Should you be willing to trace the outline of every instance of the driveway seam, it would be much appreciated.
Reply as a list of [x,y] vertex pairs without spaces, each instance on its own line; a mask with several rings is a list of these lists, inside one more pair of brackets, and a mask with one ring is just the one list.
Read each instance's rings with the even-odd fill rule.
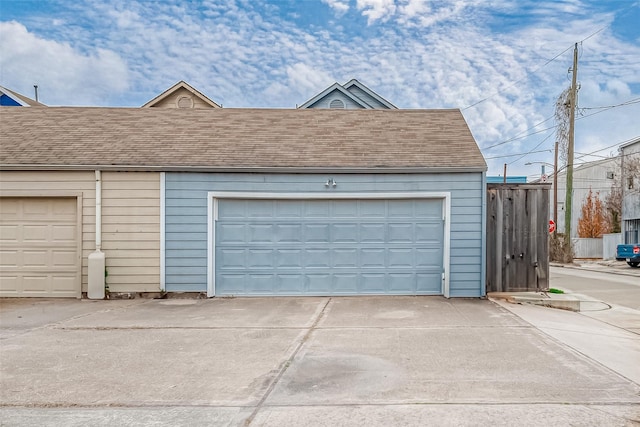
[[249,427],[262,407],[281,379],[302,347],[307,341],[312,333],[316,328],[325,313],[328,306],[332,299],[333,298],[329,297],[321,310],[317,313],[315,318],[288,358],[282,365],[278,373],[267,389],[262,397],[255,407],[253,411],[245,421],[244,425]]

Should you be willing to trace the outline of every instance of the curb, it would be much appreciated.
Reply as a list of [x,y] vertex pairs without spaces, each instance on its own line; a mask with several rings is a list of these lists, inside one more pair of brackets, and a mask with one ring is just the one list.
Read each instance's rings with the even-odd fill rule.
[[567,264],[555,263],[553,262],[548,264],[551,267],[564,268],[580,270],[589,271],[599,272],[611,274],[622,275],[632,277],[639,277],[638,275],[625,271],[620,271],[613,269],[607,269],[591,268],[587,265],[573,264]]
[[545,307],[570,311],[577,312],[581,312],[581,301],[571,297],[567,294],[563,294],[563,298],[561,299],[552,298],[548,295],[533,293],[529,294],[525,293],[493,292],[488,294],[488,298],[496,300],[503,300],[509,303],[516,304],[530,304]]

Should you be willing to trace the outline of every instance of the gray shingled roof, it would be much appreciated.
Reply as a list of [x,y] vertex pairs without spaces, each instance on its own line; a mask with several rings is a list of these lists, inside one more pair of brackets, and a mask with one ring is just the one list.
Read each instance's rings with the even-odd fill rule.
[[373,169],[383,171],[387,169],[486,170],[486,163],[460,111],[456,110],[371,110],[207,109],[199,110],[120,108],[74,108],[57,107],[40,109],[24,108],[0,108],[0,164],[2,168],[86,167],[110,166],[124,169],[189,170],[193,168],[205,170],[280,169]]

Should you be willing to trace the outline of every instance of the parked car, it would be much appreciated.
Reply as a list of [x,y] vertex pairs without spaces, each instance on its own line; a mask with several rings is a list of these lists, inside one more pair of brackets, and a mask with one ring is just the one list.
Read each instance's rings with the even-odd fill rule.
[[629,266],[636,268],[640,267],[640,244],[622,244],[617,246],[616,255],[616,260],[621,261],[626,261]]

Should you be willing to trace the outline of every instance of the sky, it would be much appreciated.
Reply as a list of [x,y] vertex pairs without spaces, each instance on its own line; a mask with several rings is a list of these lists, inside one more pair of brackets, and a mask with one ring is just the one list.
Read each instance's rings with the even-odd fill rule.
[[295,108],[334,83],[344,83],[355,78],[399,108],[418,109],[460,108],[489,165],[488,175],[501,175],[506,162],[507,174],[539,178],[543,168],[552,169],[556,124],[553,117],[556,99],[570,85],[574,45],[578,43],[578,107],[576,125],[576,164],[617,154],[617,146],[640,135],[640,0],[161,0],[0,0],[0,85],[33,98],[36,83],[40,101],[50,106],[86,106],[139,107],[182,79],[225,108]]

